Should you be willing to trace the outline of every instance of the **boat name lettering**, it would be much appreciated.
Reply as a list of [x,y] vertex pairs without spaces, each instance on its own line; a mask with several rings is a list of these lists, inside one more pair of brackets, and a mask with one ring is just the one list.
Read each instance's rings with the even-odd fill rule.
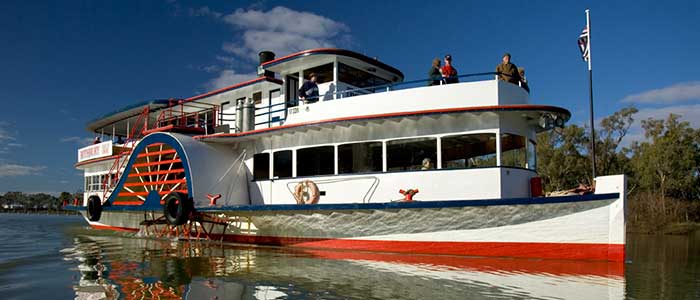
[[80,162],[96,158],[108,156],[112,156],[112,141],[109,141],[101,143],[92,145],[82,148],[78,150],[78,161]]

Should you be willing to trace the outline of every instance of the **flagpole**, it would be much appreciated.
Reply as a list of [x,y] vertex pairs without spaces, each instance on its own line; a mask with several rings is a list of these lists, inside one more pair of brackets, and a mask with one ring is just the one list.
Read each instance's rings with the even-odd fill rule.
[[593,92],[592,81],[592,67],[591,44],[591,33],[590,10],[586,9],[587,26],[588,34],[587,42],[588,58],[589,82],[589,102],[590,116],[591,138],[591,149],[592,171],[592,176],[594,180],[596,176],[596,152],[595,148],[596,140],[594,122]]

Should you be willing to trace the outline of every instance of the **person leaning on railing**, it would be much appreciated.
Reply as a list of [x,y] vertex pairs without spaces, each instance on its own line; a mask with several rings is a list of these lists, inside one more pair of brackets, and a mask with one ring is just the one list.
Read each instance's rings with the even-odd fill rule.
[[520,78],[517,66],[510,62],[511,56],[509,53],[505,53],[502,58],[502,62],[496,67],[496,71],[498,74],[498,80],[509,82],[518,85],[520,82]]
[[317,76],[314,72],[309,75],[309,80],[305,81],[301,88],[298,90],[299,94],[299,98],[306,103],[313,103],[318,101],[319,97],[319,91],[317,83]]

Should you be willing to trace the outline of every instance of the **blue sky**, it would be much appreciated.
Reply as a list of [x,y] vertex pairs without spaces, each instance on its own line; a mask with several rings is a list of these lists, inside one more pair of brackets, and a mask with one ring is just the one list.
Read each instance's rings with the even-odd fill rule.
[[[700,50],[700,1],[631,1],[625,2],[599,1],[468,1],[446,2],[414,1],[261,1],[257,2],[227,1],[202,2],[190,1],[5,1],[0,2],[0,193],[10,190],[57,193],[61,191],[75,191],[82,187],[80,173],[73,168],[77,150],[93,137],[84,129],[87,122],[103,114],[139,101],[156,98],[185,97],[252,77],[255,70],[255,55],[259,50],[272,49],[280,56],[297,50],[321,46],[348,48],[379,59],[402,70],[408,80],[425,78],[432,58],[451,53],[460,74],[493,71],[505,51],[512,53],[514,63],[526,68],[532,91],[532,103],[564,106],[574,114],[572,122],[581,123],[587,121],[588,86],[586,65],[581,59],[575,40],[585,24],[584,8],[592,10],[592,45],[596,114],[600,117],[632,104],[640,109],[637,119],[666,117],[671,112],[681,114],[696,127],[700,126],[700,63],[695,59]],[[641,138],[637,127],[631,132],[631,138]]]

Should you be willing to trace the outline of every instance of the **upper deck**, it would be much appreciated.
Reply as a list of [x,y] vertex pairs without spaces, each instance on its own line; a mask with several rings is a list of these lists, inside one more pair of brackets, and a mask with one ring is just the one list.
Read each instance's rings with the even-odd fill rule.
[[[216,140],[222,137],[234,137],[262,131],[269,132],[311,124],[360,121],[371,119],[451,112],[517,110],[523,110],[522,115],[536,131],[548,129],[552,126],[537,126],[557,119],[561,123],[568,121],[570,113],[562,108],[531,105],[528,92],[516,85],[496,80],[494,72],[460,75],[460,83],[428,86],[428,79],[403,81],[404,75],[397,69],[376,59],[348,50],[323,48],[307,50],[275,59],[268,54],[264,59],[262,54],[258,70],[260,77],[220,89],[187,98],[152,101],[139,106],[132,106],[94,121],[88,125],[88,130],[101,135],[112,135],[112,138],[138,139],[142,135],[158,131],[173,131],[196,135],[201,140]],[[316,102],[299,101],[298,90],[310,73],[318,74],[319,97]]]

